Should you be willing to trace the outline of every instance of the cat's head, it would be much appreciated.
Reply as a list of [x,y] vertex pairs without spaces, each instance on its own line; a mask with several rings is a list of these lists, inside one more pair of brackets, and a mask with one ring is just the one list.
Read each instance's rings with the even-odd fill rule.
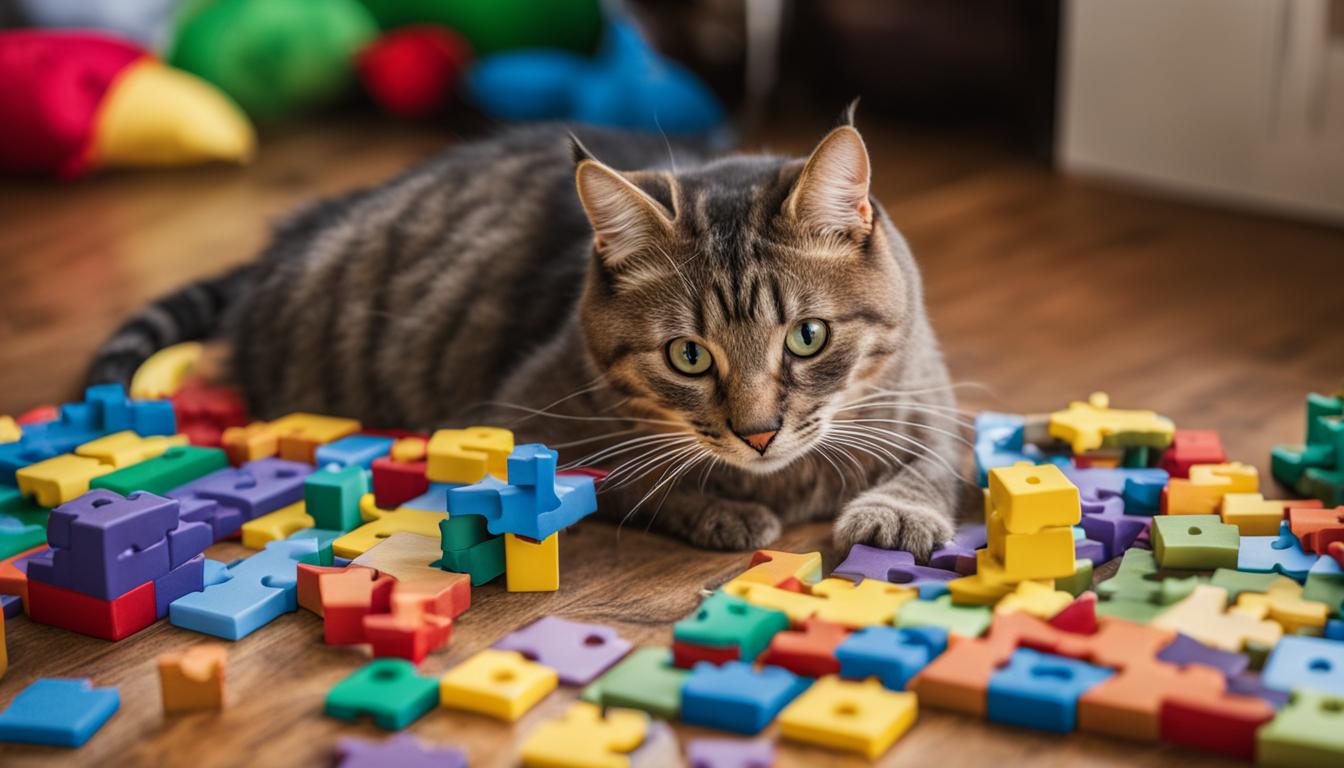
[[918,281],[905,243],[870,196],[870,161],[860,133],[847,121],[829,133],[806,160],[743,154],[682,171],[619,172],[580,152],[576,173],[578,192],[594,230],[594,260],[580,311],[588,347],[608,384],[626,399],[625,408],[697,436],[698,444],[726,463],[761,474],[779,469],[813,450],[839,409],[864,382],[873,380],[903,348]]

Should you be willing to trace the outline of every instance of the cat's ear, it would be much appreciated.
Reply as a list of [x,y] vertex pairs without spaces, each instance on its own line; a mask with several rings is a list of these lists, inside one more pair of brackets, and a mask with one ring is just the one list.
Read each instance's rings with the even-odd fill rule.
[[873,210],[869,198],[871,167],[866,147],[858,131],[851,125],[845,124],[833,129],[820,143],[809,158],[784,205],[784,212],[809,230],[825,236],[842,236],[861,241],[872,232]]
[[595,246],[604,266],[615,271],[629,266],[636,255],[649,250],[652,245],[672,232],[672,216],[663,205],[618,172],[589,157],[579,160],[576,169],[576,183],[580,199],[595,233]]

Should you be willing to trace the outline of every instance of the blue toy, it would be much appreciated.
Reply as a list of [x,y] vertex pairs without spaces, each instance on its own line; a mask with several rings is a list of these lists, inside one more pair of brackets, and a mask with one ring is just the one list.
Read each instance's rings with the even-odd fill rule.
[[1238,557],[1237,570],[1251,572],[1267,573],[1276,572],[1303,583],[1320,556],[1304,552],[1297,539],[1291,532],[1288,521],[1281,523],[1279,536],[1241,536]]
[[462,515],[479,515],[486,518],[489,532],[496,535],[511,533],[540,541],[596,511],[596,495],[592,478],[587,476],[556,476],[557,453],[539,444],[516,446],[507,463],[508,484],[487,476],[481,483],[451,489],[448,494],[448,509],[450,517]]
[[333,464],[343,467],[358,466],[366,470],[370,469],[373,461],[378,458],[388,455],[394,442],[394,438],[357,434],[341,438],[333,442],[318,446],[315,453],[316,465],[321,468]]
[[[1329,619],[1326,624],[1323,635],[1326,639],[1344,642],[1344,620],[1338,619]],[[8,605],[5,609],[8,610]]]
[[781,710],[808,687],[811,681],[780,667],[767,666],[755,671],[750,663],[735,661],[718,666],[705,662],[698,662],[682,686],[681,720],[685,723],[750,735],[762,731]]
[[1071,466],[1071,462],[1067,456],[1047,455],[1036,446],[1025,442],[1025,418],[1021,415],[984,411],[976,416],[974,454],[979,485],[986,488],[988,484],[988,471],[994,468],[1010,466],[1025,460],[1034,464],[1055,463],[1062,467]]
[[1073,659],[1041,653],[1021,647],[1014,652],[1007,666],[992,675],[989,682],[987,716],[990,721],[1054,732],[1066,733],[1074,730],[1076,723],[1076,704],[1081,695],[1110,676],[1111,670]]
[[1142,515],[1151,516],[1160,512],[1161,496],[1169,481],[1169,475],[1165,470],[1153,468],[1079,468],[1068,466],[1062,468],[1066,477],[1078,487],[1084,513],[1097,512],[1114,509],[1130,515]]
[[1266,688],[1287,692],[1299,689],[1312,689],[1344,697],[1344,644],[1330,639],[1302,636],[1288,636],[1281,639],[1271,653],[1263,671],[1262,681]]
[[39,744],[77,748],[85,743],[119,709],[120,699],[116,688],[93,688],[90,680],[39,678],[17,695],[0,717],[0,741]]
[[446,483],[430,482],[428,486],[428,490],[422,495],[404,502],[400,505],[406,508],[427,511],[448,512],[448,495],[453,488],[464,487],[462,483]]
[[[304,556],[301,562],[323,566],[331,566],[342,567],[341,563],[333,562],[342,559],[333,557],[332,543],[347,532],[341,531],[316,528],[308,528],[296,532],[286,538],[293,540],[299,540],[308,539],[316,542],[317,550],[315,556]],[[348,564],[349,560],[345,560],[343,564]]]
[[482,111],[494,118],[509,120],[566,120],[677,135],[692,135],[710,131],[724,124],[724,111],[712,93],[692,72],[656,53],[629,20],[617,18],[609,21],[600,54],[590,60],[562,50],[516,50],[483,57],[466,75],[469,96]]
[[884,626],[869,626],[851,634],[835,649],[835,656],[840,664],[840,675],[847,678],[860,680],[875,675],[887,689],[899,691],[905,690],[907,683],[915,674],[947,648],[948,631],[940,627],[897,628]]
[[187,595],[171,603],[169,614],[171,623],[180,627],[230,640],[239,640],[285,613],[297,610],[297,564],[301,557],[318,553],[317,539],[288,539],[268,543],[264,550],[248,558],[231,563],[222,573],[211,574],[219,581],[207,581],[203,591]]

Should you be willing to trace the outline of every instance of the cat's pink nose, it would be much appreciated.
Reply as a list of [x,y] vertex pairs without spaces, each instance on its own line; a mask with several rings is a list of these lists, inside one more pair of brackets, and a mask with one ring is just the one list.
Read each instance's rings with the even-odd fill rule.
[[777,433],[777,429],[749,434],[737,434],[740,438],[759,453],[764,454],[766,450],[773,440]]

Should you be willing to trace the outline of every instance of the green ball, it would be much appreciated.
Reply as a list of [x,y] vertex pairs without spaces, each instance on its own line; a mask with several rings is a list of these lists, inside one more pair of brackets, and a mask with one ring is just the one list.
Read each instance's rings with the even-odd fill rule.
[[357,0],[199,0],[184,7],[179,17],[179,26],[167,57],[171,64],[199,76],[221,88],[256,119],[273,120],[330,103],[345,94],[353,80],[353,56],[379,33],[375,20]]
[[412,24],[435,23],[451,28],[470,42],[476,55],[481,56],[517,48],[552,48],[569,50],[585,55],[595,52],[601,36],[603,20],[600,0],[362,0],[384,29]]

